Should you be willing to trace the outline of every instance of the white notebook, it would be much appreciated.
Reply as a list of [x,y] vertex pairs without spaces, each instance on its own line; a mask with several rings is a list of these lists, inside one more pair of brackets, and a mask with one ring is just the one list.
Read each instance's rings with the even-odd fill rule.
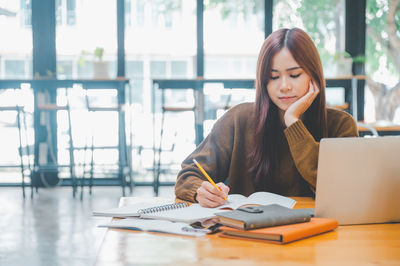
[[248,205],[264,205],[277,204],[292,209],[296,202],[295,200],[277,194],[266,192],[256,192],[247,197],[237,194],[228,195],[227,203],[216,208],[205,208],[196,203],[189,206],[177,209],[145,213],[139,216],[142,218],[158,219],[182,222],[191,223],[198,221],[201,221],[214,218],[216,212],[227,211],[233,210]]
[[142,218],[155,219],[167,220],[177,222],[194,223],[192,222],[207,220],[215,217],[215,212],[222,211],[216,208],[209,208],[201,207],[200,204],[195,203],[187,207],[178,209],[173,209],[165,211],[154,212],[142,214],[140,217]]
[[142,231],[153,232],[166,233],[182,235],[191,236],[203,236],[206,234],[206,230],[197,229],[191,228],[187,223],[174,222],[163,220],[152,220],[136,218],[125,218],[127,219],[114,220],[107,224],[99,225],[99,227],[117,228],[124,229],[129,229]]
[[131,205],[126,206],[117,208],[113,208],[105,210],[93,211],[93,215],[97,216],[114,217],[122,218],[131,217],[139,217],[142,213],[150,211],[158,211],[177,208],[185,207],[189,205],[184,203],[178,204],[174,204],[172,198],[170,203],[164,204],[153,202],[142,202]]

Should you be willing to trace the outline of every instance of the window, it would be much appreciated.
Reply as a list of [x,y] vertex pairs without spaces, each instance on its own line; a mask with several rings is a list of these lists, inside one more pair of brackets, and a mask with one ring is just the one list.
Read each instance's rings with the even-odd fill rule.
[[24,77],[25,69],[25,61],[23,60],[5,60],[5,76],[7,76],[9,78],[22,78]]
[[255,78],[255,66],[249,67],[248,62],[256,62],[259,50],[264,39],[264,1],[260,0],[244,1],[227,0],[223,1],[210,0],[205,2],[204,15],[204,39],[205,71],[204,76],[207,78]]
[[67,60],[59,60],[57,67],[58,78],[61,79],[72,79],[74,75],[73,72],[73,61]]
[[400,13],[397,6],[397,12],[393,1],[368,0],[366,7],[366,22],[367,26],[366,31],[366,56],[365,60],[366,66],[367,82],[369,89],[366,93],[366,105],[371,106],[366,111],[366,119],[370,121],[388,121],[400,124],[400,74],[400,68],[398,56],[400,53],[399,45],[395,44],[399,42],[400,30]]
[[9,1],[2,1],[0,20],[0,36],[2,36],[0,44],[0,78],[28,78],[32,77],[32,42],[31,15],[31,5],[29,0],[19,1],[7,0]]
[[[132,132],[135,146],[132,152],[132,161],[133,169],[138,172],[136,181],[153,181],[152,172],[147,170],[153,168],[153,128],[159,132],[161,120],[160,91],[154,91],[156,98],[153,102],[153,91],[152,80],[170,78],[191,78],[195,77],[196,41],[196,0],[125,0],[126,6],[126,30],[125,35],[126,75],[131,81],[131,90],[130,98],[132,114]],[[180,121],[185,121],[186,128],[192,130],[194,123],[192,113],[183,118],[179,114],[177,118],[169,114],[165,124],[165,140],[172,131],[172,138],[169,144],[173,144],[177,139],[174,135],[176,122],[185,127]],[[188,101],[194,100],[185,92],[168,91],[166,95],[167,100]],[[193,142],[195,132],[191,132],[185,137],[180,139],[175,148],[179,149],[184,143]],[[172,165],[179,165],[182,158],[182,152],[171,159],[176,162]],[[169,177],[169,181],[175,180],[175,175],[163,175],[162,179]],[[153,107],[155,111],[153,118]]]
[[[65,73],[59,72],[65,70],[64,61],[72,62],[72,68],[69,73],[74,78],[116,78],[117,50],[117,20],[116,1],[105,1],[87,0],[83,1],[69,0],[57,0],[56,5],[56,38],[57,60],[57,75],[60,77],[65,77]],[[96,71],[101,68],[99,65],[107,69],[106,74],[100,74]]]
[[[255,79],[256,75],[256,65],[259,51],[264,40],[264,0],[227,0],[221,1],[215,0],[205,1],[204,12],[204,77],[208,79]],[[254,89],[235,89],[223,88],[221,84],[207,84],[204,89],[205,102],[204,107],[204,137],[208,134],[216,120],[226,111],[227,106],[232,106],[241,102],[248,101],[254,101]]]
[[151,77],[156,78],[165,78],[166,76],[166,62],[164,61],[151,61],[150,64],[150,73]]
[[20,17],[21,25],[25,27],[31,27],[32,23],[31,25],[31,1],[29,0],[20,0]]
[[57,25],[67,25],[71,26],[76,24],[76,0],[57,0],[56,3],[56,21]]
[[171,77],[174,78],[186,78],[188,70],[187,63],[186,61],[172,61],[171,64]]

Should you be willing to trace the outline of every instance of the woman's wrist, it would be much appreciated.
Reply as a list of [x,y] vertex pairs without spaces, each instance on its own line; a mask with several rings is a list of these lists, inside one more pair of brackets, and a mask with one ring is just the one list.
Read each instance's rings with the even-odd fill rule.
[[289,127],[290,126],[299,120],[299,118],[292,116],[288,116],[290,117],[285,117],[285,123],[286,127]]

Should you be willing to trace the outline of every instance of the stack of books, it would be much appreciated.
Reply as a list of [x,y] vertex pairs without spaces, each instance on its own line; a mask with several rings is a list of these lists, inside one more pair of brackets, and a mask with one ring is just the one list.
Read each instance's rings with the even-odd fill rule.
[[243,207],[230,212],[215,213],[220,223],[225,226],[219,228],[220,230],[219,236],[224,237],[249,240],[265,241],[266,242],[284,244],[323,233],[333,230],[338,226],[337,220],[326,218],[312,218],[312,209],[291,209],[278,205],[274,204],[272,205]]

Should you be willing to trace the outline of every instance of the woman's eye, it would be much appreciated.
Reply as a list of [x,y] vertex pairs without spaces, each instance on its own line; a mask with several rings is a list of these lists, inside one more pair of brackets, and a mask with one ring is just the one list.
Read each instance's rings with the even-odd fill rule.
[[291,75],[289,76],[292,78],[296,78],[300,76],[301,74],[300,72],[299,74]]
[[270,78],[271,80],[275,80],[279,78],[279,76],[271,76]]

